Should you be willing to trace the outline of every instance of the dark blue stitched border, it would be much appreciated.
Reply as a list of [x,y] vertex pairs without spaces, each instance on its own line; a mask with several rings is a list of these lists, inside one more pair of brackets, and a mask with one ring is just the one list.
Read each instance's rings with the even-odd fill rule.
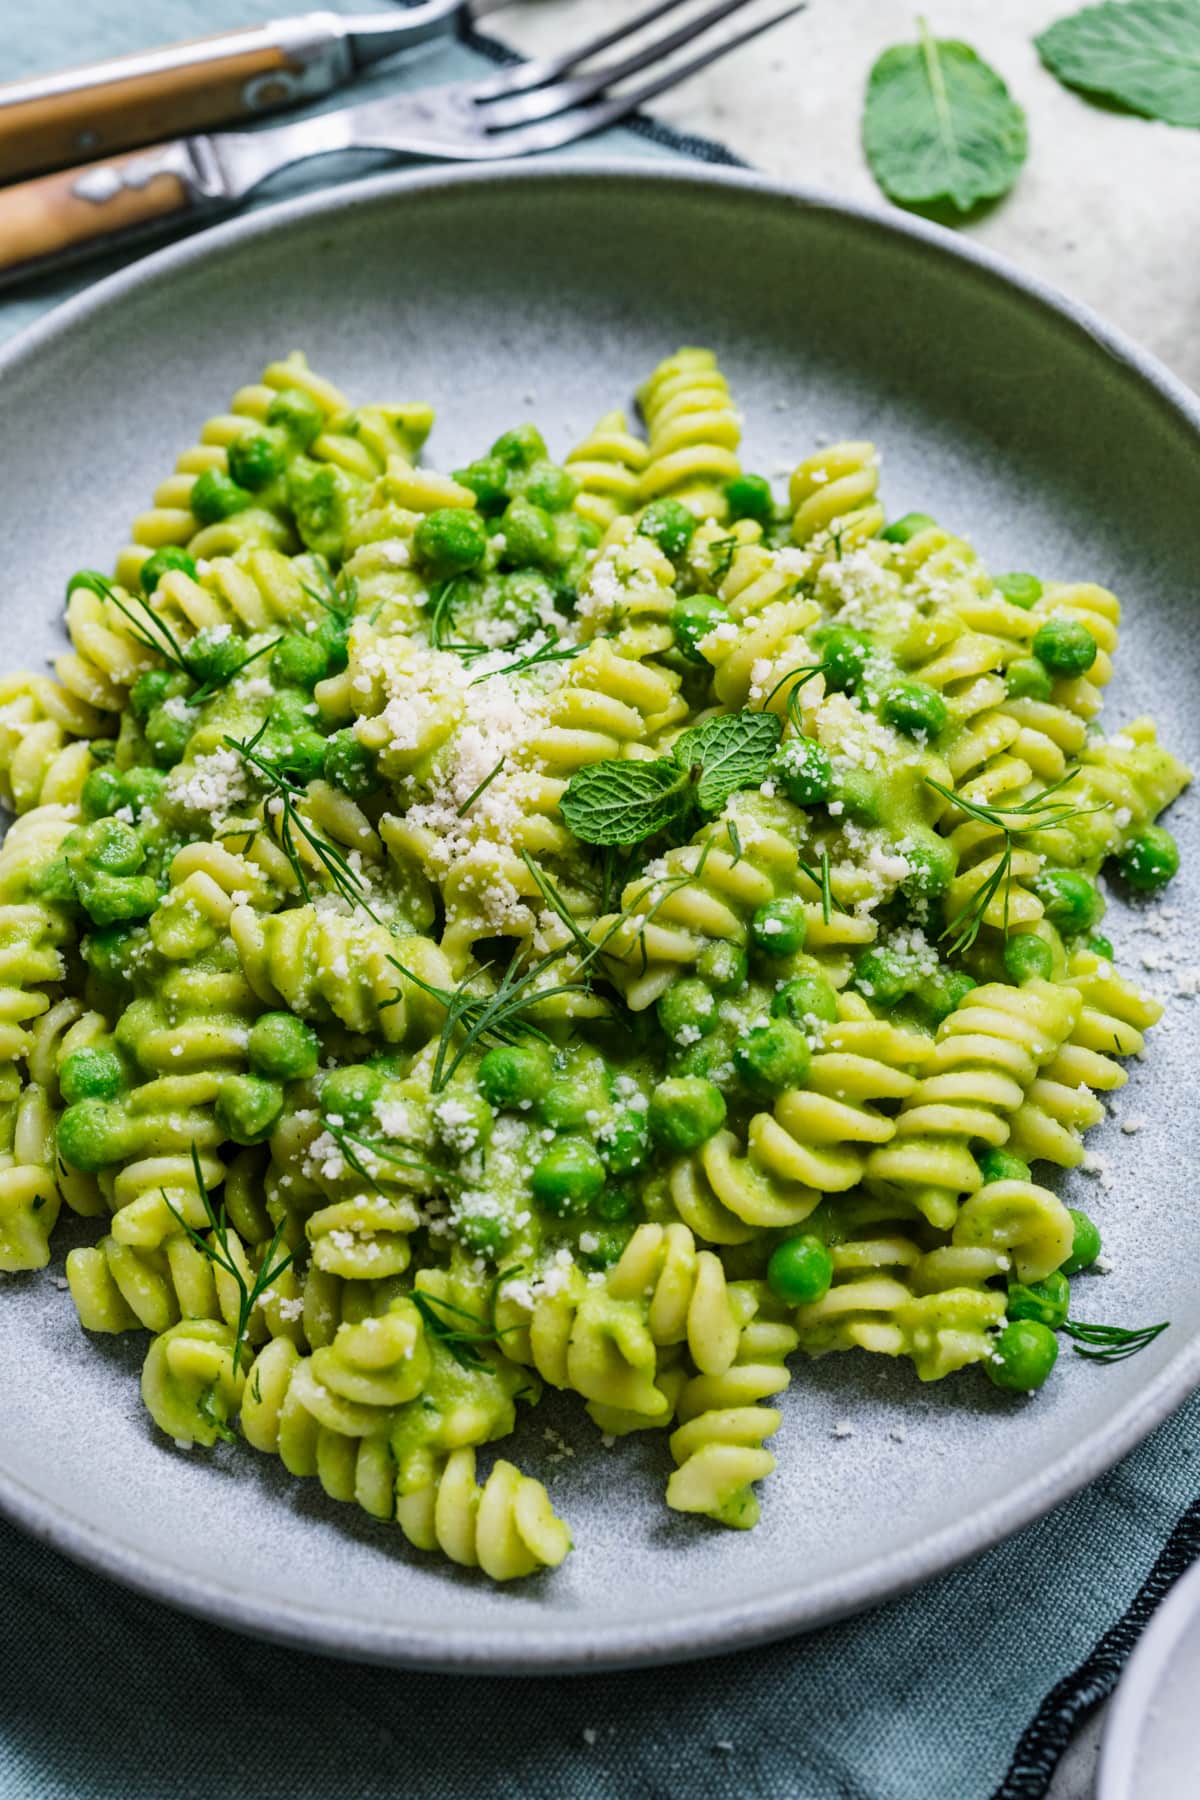
[[1126,1612],[1101,1636],[1081,1665],[1051,1689],[1019,1741],[1005,1777],[995,1791],[992,1800],[1043,1800],[1060,1758],[1077,1726],[1113,1691],[1124,1666],[1147,1623],[1171,1586],[1200,1556],[1200,1503],[1198,1499],[1182,1516],[1167,1539],[1151,1571]]
[[[643,113],[636,112],[621,122],[622,127],[642,137],[704,162],[739,167],[748,167],[745,161],[719,142],[703,136],[681,133]],[[500,64],[511,65],[524,59],[500,41],[478,31],[464,13],[457,24],[458,39],[469,48]]]

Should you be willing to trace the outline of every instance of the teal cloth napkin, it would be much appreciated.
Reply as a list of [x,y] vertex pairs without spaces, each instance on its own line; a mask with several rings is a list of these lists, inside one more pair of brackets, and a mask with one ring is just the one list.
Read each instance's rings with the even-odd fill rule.
[[[366,1800],[401,1794],[436,1800],[766,1800],[1039,1800],[1074,1728],[1110,1691],[1144,1623],[1172,1582],[1200,1553],[1200,1395],[1111,1473],[1035,1525],[905,1599],[807,1637],[671,1670],[582,1677],[493,1680],[360,1668],[247,1640],[123,1591],[0,1523],[0,1800],[323,1800],[335,1794]],[[11,75],[219,29],[281,10],[269,0],[113,0],[82,15],[76,0],[38,0],[5,45]],[[474,37],[373,79],[372,92],[470,73],[496,48]],[[719,144],[684,139],[644,122],[605,138],[607,150],[736,162]],[[8,335],[106,270],[93,263],[0,303],[0,336]]]

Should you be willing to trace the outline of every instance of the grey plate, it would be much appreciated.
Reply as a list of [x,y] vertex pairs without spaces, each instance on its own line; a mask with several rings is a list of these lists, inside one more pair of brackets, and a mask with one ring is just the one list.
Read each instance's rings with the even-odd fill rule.
[[[1098,578],[1124,595],[1128,633],[1109,712],[1116,719],[1153,706],[1177,749],[1195,754],[1198,674],[1192,588],[1200,560],[1200,436],[1196,404],[1157,366],[1097,322],[948,234],[738,175],[614,165],[387,176],[256,215],[152,257],[62,308],[4,354],[0,484],[13,524],[5,535],[6,662],[28,661],[50,649],[67,572],[111,557],[130,519],[200,423],[274,355],[300,345],[356,399],[429,397],[440,409],[431,455],[448,468],[532,412],[560,452],[680,342],[717,347],[748,421],[747,466],[771,471],[835,436],[872,436],[885,448],[884,495],[893,514],[919,506],[972,536],[992,566]],[[0,1503],[13,1519],[90,1565],[185,1608],[280,1640],[378,1660],[494,1670],[585,1668],[694,1656],[818,1624],[907,1588],[1015,1530],[1113,1464],[1200,1381],[1200,1219],[1190,1187],[1199,1148],[1187,1007],[1176,1007],[1121,1103],[1148,1120],[1136,1137],[1100,1129],[1114,1184],[1100,1200],[1085,1176],[1066,1183],[1071,1199],[1097,1202],[1116,1272],[1087,1284],[1087,1313],[1128,1323],[1171,1316],[1175,1327],[1141,1357],[1105,1370],[1065,1356],[1059,1377],[1033,1403],[1000,1396],[976,1373],[924,1388],[908,1368],[857,1355],[798,1365],[760,1527],[747,1537],[665,1513],[666,1444],[647,1436],[603,1452],[579,1411],[556,1400],[528,1418],[517,1455],[548,1480],[580,1546],[559,1574],[505,1590],[408,1551],[398,1538],[248,1450],[184,1455],[155,1435],[137,1397],[138,1340],[87,1341],[49,1276],[10,1280],[0,1317],[0,1397]],[[1194,843],[1172,902],[1194,931]],[[544,1427],[562,1432],[579,1454],[552,1465]]]
[[1200,1785],[1200,1723],[1195,1702],[1200,1689],[1200,1567],[1198,1563],[1181,1579],[1148,1626],[1121,1681],[1106,1722],[1097,1781],[1096,1800],[1194,1800]]

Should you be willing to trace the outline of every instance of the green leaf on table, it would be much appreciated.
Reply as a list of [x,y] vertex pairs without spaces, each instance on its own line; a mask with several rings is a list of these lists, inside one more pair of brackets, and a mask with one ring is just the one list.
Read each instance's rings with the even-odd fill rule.
[[759,785],[766,777],[783,728],[779,716],[768,712],[744,711],[714,717],[684,732],[671,749],[680,768],[700,770],[694,796],[703,810],[718,813],[732,794],[743,788]]
[[590,765],[574,773],[561,800],[561,812],[570,829],[580,841],[600,846],[627,845],[641,842],[671,824],[690,803],[692,785],[690,771],[669,757],[648,761],[608,759]]
[[1133,111],[1175,126],[1200,127],[1200,0],[1131,0],[1119,5],[1106,0],[1055,22],[1034,41],[1044,66],[1065,85],[1114,100]]
[[869,74],[863,120],[863,148],[875,179],[890,199],[907,206],[948,205],[965,214],[982,201],[999,198],[1013,186],[1028,152],[1025,116],[1001,77],[965,43],[933,39],[923,19],[918,21],[919,42],[891,47],[878,58]]

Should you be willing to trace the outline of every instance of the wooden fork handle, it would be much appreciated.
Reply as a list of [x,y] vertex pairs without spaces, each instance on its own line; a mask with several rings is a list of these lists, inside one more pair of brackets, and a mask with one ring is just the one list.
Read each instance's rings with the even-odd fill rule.
[[0,276],[8,278],[87,247],[102,249],[106,239],[122,237],[159,221],[183,219],[201,203],[190,179],[191,165],[187,147],[179,141],[0,188]]

